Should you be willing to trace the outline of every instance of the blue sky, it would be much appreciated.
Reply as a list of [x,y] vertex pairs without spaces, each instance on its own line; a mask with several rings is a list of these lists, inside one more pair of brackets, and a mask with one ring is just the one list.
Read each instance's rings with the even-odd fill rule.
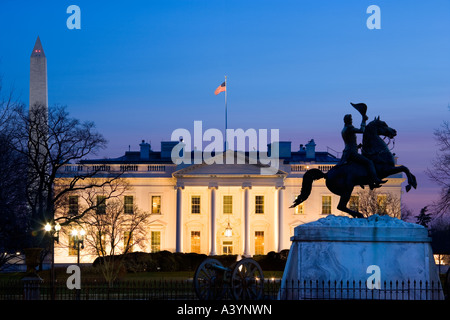
[[[180,1],[22,1],[2,0],[0,7],[0,73],[5,87],[13,86],[20,99],[28,103],[29,59],[36,37],[40,36],[48,61],[49,103],[66,105],[73,116],[85,120],[92,120],[109,141],[109,148],[98,156],[117,157],[129,148],[136,150],[141,139],[150,140],[154,149],[159,150],[160,140],[169,140],[173,129],[180,128],[193,129],[193,120],[203,120],[203,128],[224,128],[224,96],[212,94],[216,87],[228,76],[228,128],[280,129],[280,140],[291,140],[294,150],[314,138],[319,151],[329,147],[340,152],[344,148],[340,136],[343,114],[352,113],[359,124],[359,117],[349,102],[366,102],[370,118],[378,115],[399,132],[393,152],[399,156],[399,162],[409,167],[418,179],[419,187],[403,197],[405,202],[417,211],[431,200],[439,189],[423,174],[437,150],[433,137],[433,130],[450,117],[448,106],[450,102],[450,1],[266,1],[218,1],[214,0]],[[366,27],[367,7],[374,4],[381,8],[381,30],[370,30]],[[81,30],[69,30],[66,25],[68,5],[77,4],[81,10]]]

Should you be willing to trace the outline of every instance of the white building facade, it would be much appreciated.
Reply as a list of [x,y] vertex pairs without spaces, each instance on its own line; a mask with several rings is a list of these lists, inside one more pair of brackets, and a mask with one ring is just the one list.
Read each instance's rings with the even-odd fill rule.
[[[142,142],[140,151],[126,152],[124,156],[116,159],[86,160],[79,164],[66,166],[66,171],[88,170],[92,167],[104,166],[105,170],[113,172],[123,171],[122,177],[130,187],[122,196],[130,203],[151,214],[146,229],[146,238],[143,244],[132,250],[148,252],[166,250],[173,252],[192,252],[210,255],[235,254],[246,256],[265,254],[271,251],[279,252],[290,247],[290,239],[296,226],[322,218],[329,214],[347,215],[336,208],[339,198],[328,190],[323,179],[314,182],[311,194],[303,204],[293,209],[289,208],[295,198],[300,192],[303,174],[309,169],[317,168],[325,172],[338,163],[339,159],[327,152],[316,152],[314,140],[292,153],[290,142],[281,142],[278,171],[272,175],[261,174],[261,164],[241,163],[246,156],[240,152],[227,151],[229,156],[234,157],[234,164],[209,164],[175,165],[170,158],[170,152],[175,142],[161,142],[161,151],[152,151],[148,143]],[[55,248],[55,263],[75,263],[77,258],[76,252],[66,245],[70,240],[63,237],[61,244]],[[379,192],[401,197],[402,174],[390,176]],[[96,257],[80,251],[80,261],[85,263],[92,262]]]

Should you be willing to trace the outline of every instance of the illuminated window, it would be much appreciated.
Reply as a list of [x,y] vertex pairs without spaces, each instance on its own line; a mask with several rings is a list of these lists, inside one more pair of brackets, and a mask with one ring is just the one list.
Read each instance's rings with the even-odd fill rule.
[[124,196],[124,213],[127,214],[133,214],[134,212],[134,200],[133,196]]
[[152,231],[151,234],[151,252],[159,252],[161,248],[161,232],[159,231]]
[[255,213],[258,214],[264,214],[264,196],[258,195],[260,196],[255,196]]
[[199,214],[202,212],[200,211],[201,207],[200,196],[192,196],[191,199],[191,213],[194,214]]
[[223,198],[223,214],[232,214],[233,208],[233,199],[231,195],[224,195]]
[[227,255],[232,255],[233,253],[233,242],[231,241],[223,241],[222,246],[222,254]]
[[264,231],[255,231],[255,255],[263,255],[264,253]]
[[69,205],[68,212],[69,215],[77,215],[78,213],[78,196],[69,196],[68,201],[69,202],[68,205]]
[[300,215],[305,214],[304,209],[304,203],[302,203],[300,204],[295,207],[295,211],[294,212],[295,214],[299,214]]
[[331,196],[322,196],[322,214],[331,214]]
[[387,214],[387,195],[377,195],[377,205],[378,213],[381,214]]
[[348,208],[351,210],[355,211],[359,211],[359,196],[351,196],[348,204]]
[[196,253],[200,253],[200,231],[191,231],[191,252]]
[[97,206],[96,213],[99,214],[106,214],[106,196],[99,196],[101,195],[97,196]]
[[161,214],[161,196],[153,196],[151,197],[152,203],[152,214]]

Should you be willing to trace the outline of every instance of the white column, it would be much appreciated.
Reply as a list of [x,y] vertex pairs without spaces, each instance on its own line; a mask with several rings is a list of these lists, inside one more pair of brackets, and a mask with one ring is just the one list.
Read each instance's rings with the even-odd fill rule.
[[279,252],[284,249],[285,249],[284,244],[285,233],[284,226],[284,214],[283,210],[284,206],[283,204],[284,198],[283,200],[284,195],[284,191],[285,187],[283,186],[279,186],[277,187],[278,191],[278,240],[278,252]]
[[177,192],[176,199],[176,252],[181,252],[183,251],[183,247],[182,243],[183,241],[183,231],[182,233],[183,226],[182,205],[182,189],[184,189],[184,186],[178,185],[176,187]]
[[249,189],[251,189],[251,185],[243,185],[242,187],[244,190],[244,251],[243,256],[247,257],[251,256],[250,249],[250,220],[249,199]]
[[210,244],[211,242],[210,255],[212,256],[217,255],[216,250],[216,198],[216,194],[215,192],[217,188],[217,186],[213,186],[209,186],[210,191],[211,217],[210,215],[211,221],[211,239]]

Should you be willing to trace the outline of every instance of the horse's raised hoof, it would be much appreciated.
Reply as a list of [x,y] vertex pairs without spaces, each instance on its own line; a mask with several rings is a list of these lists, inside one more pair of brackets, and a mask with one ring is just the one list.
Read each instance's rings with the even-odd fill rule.
[[408,184],[405,188],[407,193],[408,192],[409,192],[411,188],[411,185]]

